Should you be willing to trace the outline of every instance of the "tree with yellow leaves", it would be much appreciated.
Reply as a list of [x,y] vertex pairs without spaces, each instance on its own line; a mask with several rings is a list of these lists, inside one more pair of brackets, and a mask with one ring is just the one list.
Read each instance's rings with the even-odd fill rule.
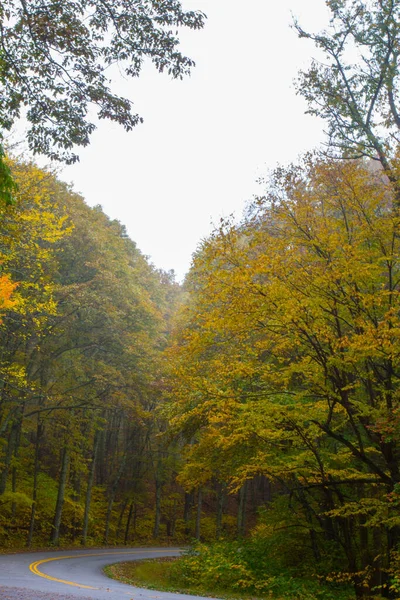
[[377,586],[386,592],[390,553],[395,551],[399,538],[400,519],[396,510],[400,491],[399,454],[400,298],[400,220],[392,208],[394,190],[380,170],[371,170],[370,165],[354,161],[337,164],[306,159],[302,166],[276,171],[267,195],[257,200],[240,227],[225,222],[198,252],[189,280],[192,295],[170,351],[174,399],[169,407],[172,425],[193,439],[187,450],[187,464],[181,477],[190,487],[217,471],[234,490],[261,473],[298,501],[300,526],[309,530],[310,544],[315,560],[322,561],[329,540],[343,555],[342,573],[354,582],[358,598]]

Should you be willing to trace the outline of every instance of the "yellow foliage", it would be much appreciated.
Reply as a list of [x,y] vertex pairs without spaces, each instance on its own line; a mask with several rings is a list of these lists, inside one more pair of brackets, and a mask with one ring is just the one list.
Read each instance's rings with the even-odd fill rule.
[[[203,484],[212,477],[228,483],[232,492],[239,490],[246,480],[262,475],[298,495],[300,503],[308,501],[316,518],[314,528],[331,519],[333,531],[346,531],[346,523],[351,522],[353,527],[392,530],[400,524],[394,504],[387,495],[399,482],[400,426],[398,415],[400,404],[400,217],[392,207],[393,189],[382,173],[361,162],[330,163],[307,160],[304,165],[276,172],[268,195],[257,200],[240,226],[227,221],[204,243],[196,255],[188,281],[189,301],[177,320],[174,338],[166,356],[170,367],[171,400],[167,409],[171,427],[187,436],[186,463],[179,478],[189,487]],[[353,580],[362,579],[363,567],[348,576]],[[302,522],[307,529],[311,517]]]

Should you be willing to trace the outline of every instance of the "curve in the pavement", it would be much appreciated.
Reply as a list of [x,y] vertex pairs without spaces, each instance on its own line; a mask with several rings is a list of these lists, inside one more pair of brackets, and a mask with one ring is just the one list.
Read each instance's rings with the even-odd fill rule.
[[[61,556],[42,559],[34,562],[29,565],[30,571],[36,575],[55,582],[64,584],[75,587],[94,590],[99,589],[99,588],[83,584],[57,578],[42,572],[38,567],[43,564],[51,562],[72,559],[99,556],[106,556],[108,553],[103,552],[99,553],[90,553],[78,554],[67,556]],[[110,556],[123,555],[125,556],[145,553],[145,551],[137,552],[139,551],[127,552],[126,551],[120,552],[116,552],[114,551],[109,553]],[[168,553],[168,550],[162,549],[164,550],[150,550],[149,553],[159,552],[164,555]]]
[[136,600],[207,600],[179,593],[160,591],[140,588],[106,577],[103,570],[106,565],[117,562],[170,555],[179,556],[181,548],[144,548],[136,547],[123,549],[95,549],[28,553],[0,554],[0,600]]
[[[64,557],[59,557],[43,559],[32,563],[29,566],[30,571],[36,575],[52,581],[65,584],[76,587],[88,589],[99,589],[94,587],[69,581],[56,578],[42,572],[37,568],[42,564],[54,561],[76,558],[76,556],[62,556]],[[89,556],[98,555],[98,554],[87,554],[83,556]]]

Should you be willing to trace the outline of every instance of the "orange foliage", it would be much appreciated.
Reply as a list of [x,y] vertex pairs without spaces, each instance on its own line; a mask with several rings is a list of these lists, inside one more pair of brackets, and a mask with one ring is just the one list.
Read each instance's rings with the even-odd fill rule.
[[18,303],[18,299],[13,296],[13,293],[18,286],[18,283],[12,282],[8,275],[5,274],[0,276],[0,311],[3,312],[11,308],[15,307]]

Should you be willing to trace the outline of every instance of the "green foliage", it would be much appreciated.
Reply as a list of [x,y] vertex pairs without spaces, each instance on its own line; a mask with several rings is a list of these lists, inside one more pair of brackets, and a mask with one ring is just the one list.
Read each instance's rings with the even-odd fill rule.
[[[110,220],[99,207],[89,208],[82,199],[52,174],[33,165],[10,162],[14,179],[18,182],[18,196],[13,206],[0,205],[1,262],[3,271],[0,277],[0,338],[2,350],[0,360],[0,523],[2,527],[0,545],[24,544],[29,530],[29,545],[46,545],[51,530],[63,544],[80,543],[85,521],[85,537],[90,544],[103,542],[107,528],[110,543],[150,540],[154,527],[153,454],[158,443],[154,441],[162,425],[153,409],[163,396],[161,352],[179,290],[171,277],[155,270],[127,236],[120,222]],[[165,516],[173,523],[179,503],[174,488],[170,502],[164,498]],[[162,481],[166,491],[172,479],[176,461],[165,458]],[[136,514],[128,526],[129,507],[134,504]],[[162,522],[161,535],[166,539],[166,525]],[[19,493],[30,500],[24,507]]]
[[398,186],[399,172],[396,162],[398,154],[398,135],[400,127],[399,97],[398,93],[399,69],[400,8],[398,2],[391,0],[326,0],[331,16],[329,27],[324,31],[317,33],[306,32],[299,23],[294,23],[300,37],[311,39],[324,58],[313,61],[310,68],[300,74],[297,90],[308,102],[308,112],[323,118],[327,122],[329,139],[327,146],[327,154],[348,158],[368,157],[380,163],[396,189],[396,203],[400,203],[400,194]]
[[19,2],[15,0],[2,0],[0,8],[0,22],[2,34],[2,49],[0,55],[0,130],[9,130],[20,115],[22,105],[27,107],[27,119],[30,124],[27,135],[30,150],[70,163],[79,159],[71,149],[75,146],[86,146],[96,125],[89,119],[89,106],[96,107],[99,119],[109,119],[120,124],[128,131],[142,120],[132,109],[132,102],[113,93],[109,87],[109,66],[118,63],[126,76],[137,77],[140,73],[144,60],[149,59],[159,72],[167,71],[174,79],[189,73],[194,62],[180,52],[176,29],[182,25],[196,30],[204,25],[203,13],[183,10],[180,2],[173,1],[153,2],[130,0],[57,0],[48,5],[38,0]]
[[[293,577],[306,578],[311,576],[320,580],[329,579],[331,574],[339,572],[346,568],[346,556],[343,548],[331,541],[325,539],[323,528],[318,528],[308,521],[304,513],[304,509],[294,496],[290,498],[285,495],[278,495],[268,506],[260,508],[257,525],[252,529],[250,541],[245,547],[246,558],[256,574],[261,577],[264,571],[277,575],[289,571]],[[319,547],[321,554],[317,560],[312,547],[312,534],[319,542]]]
[[389,588],[392,594],[395,595],[396,599],[400,597],[400,552],[397,550],[392,552],[392,556],[390,576]]
[[9,166],[6,161],[4,151],[2,146],[0,142],[0,203],[4,203],[6,205],[12,204],[15,200],[15,194],[17,191],[18,187],[13,177]]
[[18,506],[31,506],[31,500],[25,493],[21,492],[16,492],[8,491],[1,495],[0,500],[0,505],[3,509],[3,511],[6,506],[10,507],[14,502]]
[[345,587],[336,585],[322,585],[318,580],[299,576],[287,566],[277,568],[277,564],[271,558],[269,552],[273,546],[273,540],[267,545],[251,540],[243,542],[224,542],[207,545],[198,543],[185,553],[182,558],[171,565],[171,582],[189,589],[198,588],[220,592],[229,592],[249,594],[262,597],[280,598],[301,600],[324,599],[344,599],[352,598],[352,592]]

